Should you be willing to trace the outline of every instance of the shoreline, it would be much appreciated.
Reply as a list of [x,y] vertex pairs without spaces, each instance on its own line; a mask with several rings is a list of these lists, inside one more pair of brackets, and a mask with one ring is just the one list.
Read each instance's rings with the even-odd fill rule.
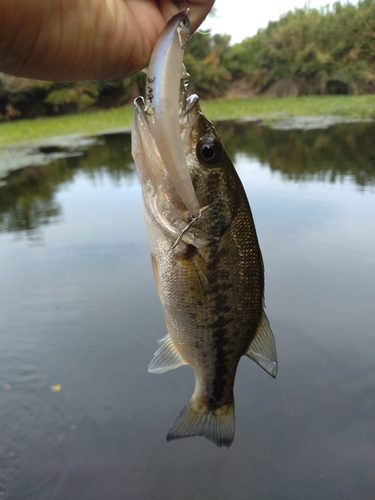
[[[308,126],[318,127],[327,121],[337,123],[355,120],[375,120],[375,94],[364,94],[362,95],[323,95],[275,98],[271,97],[237,98],[213,100],[200,100],[201,108],[206,117],[214,123],[225,120],[245,120],[262,122],[274,127],[282,120],[284,127],[294,127],[296,122],[302,121]],[[50,138],[75,134],[82,136],[93,136],[98,134],[126,131],[131,128],[133,116],[133,105],[127,105],[119,108],[51,117],[44,117],[26,120],[17,120],[0,123],[0,147],[6,147],[17,144],[33,144]],[[315,117],[310,119],[306,117]]]
[[[43,166],[56,159],[80,155],[88,147],[99,142],[103,135],[122,133],[131,133],[131,128],[129,127],[106,129],[95,133],[69,134],[58,135],[30,141],[22,141],[0,147],[0,183],[10,172],[31,166]],[[239,123],[253,122],[266,127],[281,130],[303,130],[326,129],[332,126],[345,123],[375,122],[373,118],[353,118],[345,116],[329,115],[292,115],[285,113],[275,113],[264,116],[246,115],[237,119],[216,119],[215,122],[233,121]]]

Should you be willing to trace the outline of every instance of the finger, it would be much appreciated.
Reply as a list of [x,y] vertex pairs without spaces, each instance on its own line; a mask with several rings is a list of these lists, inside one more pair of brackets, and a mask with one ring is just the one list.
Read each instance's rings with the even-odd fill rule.
[[[125,78],[147,66],[155,43],[166,22],[178,11],[179,7],[171,0],[27,0],[0,0],[0,71],[18,76],[55,81],[71,81],[97,79]],[[213,0],[190,0],[188,4],[192,30],[197,29],[212,7]]]

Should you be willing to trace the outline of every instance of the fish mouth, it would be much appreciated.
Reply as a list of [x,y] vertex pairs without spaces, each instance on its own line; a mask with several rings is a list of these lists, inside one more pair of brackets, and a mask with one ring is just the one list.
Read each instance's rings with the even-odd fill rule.
[[[145,100],[141,95],[134,100],[134,114],[132,136],[132,151],[136,161],[137,168],[143,190],[147,185],[151,194],[151,187],[156,195],[160,200],[164,198],[172,205],[176,207],[179,213],[189,215],[187,210],[174,186],[171,178],[161,156],[152,131],[152,122],[153,118],[152,107],[147,107]],[[191,113],[198,101],[192,99],[188,99],[186,109],[183,110],[183,117],[180,119],[181,133],[182,140],[189,143],[188,147],[191,148],[189,134],[188,130],[185,134],[186,127],[192,124],[196,120],[191,120]]]
[[[213,241],[212,235],[208,235],[204,229],[205,214],[208,207],[201,206],[202,217],[191,225],[192,220],[191,215],[182,201],[168,173],[160,154],[151,130],[152,110],[148,110],[144,98],[140,96],[134,100],[134,114],[132,136],[132,151],[140,180],[143,196],[144,207],[169,234],[173,241],[180,241],[199,247],[205,246]],[[194,94],[187,98],[185,108],[180,104],[179,118],[181,137],[186,156],[191,156],[195,147],[192,132],[202,114],[199,105],[199,97]]]

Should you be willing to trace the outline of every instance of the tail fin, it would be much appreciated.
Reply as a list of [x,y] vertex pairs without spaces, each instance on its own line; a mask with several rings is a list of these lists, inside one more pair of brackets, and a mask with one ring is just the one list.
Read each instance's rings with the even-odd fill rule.
[[234,438],[235,423],[234,406],[234,400],[229,404],[215,409],[211,409],[201,404],[197,404],[193,397],[189,404],[184,408],[167,434],[167,441],[180,438],[192,436],[203,436],[220,447],[229,448]]

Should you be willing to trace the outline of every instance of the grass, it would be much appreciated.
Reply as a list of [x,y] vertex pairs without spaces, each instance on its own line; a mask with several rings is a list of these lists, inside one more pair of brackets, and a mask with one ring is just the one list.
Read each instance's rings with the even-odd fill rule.
[[264,97],[249,99],[238,99],[211,101],[206,101],[202,106],[204,113],[212,120],[236,118],[247,116],[256,116],[267,117],[286,114],[297,116],[313,116],[322,115],[326,116],[331,115],[360,119],[375,118],[375,95],[354,95],[346,96],[326,95],[316,96],[286,97],[278,98]]
[[[202,101],[202,109],[209,119],[213,121],[220,119],[234,119],[249,116],[274,117],[278,115],[333,115],[360,119],[375,118],[375,95],[327,96],[329,95],[317,96],[289,97],[278,98],[262,97],[250,99],[233,99],[209,101]],[[128,106],[102,111],[81,113],[56,117],[31,119],[0,123],[0,146],[8,145],[22,142],[32,142],[48,137],[71,134],[93,135],[104,130],[109,130],[130,128],[132,120],[132,106]]]
[[0,123],[0,146],[8,145],[23,142],[30,143],[44,138],[62,135],[74,134],[93,135],[105,130],[131,128],[133,108],[129,105],[124,107],[111,109],[103,111],[80,113],[55,117],[38,118],[25,120],[17,120],[9,122]]

